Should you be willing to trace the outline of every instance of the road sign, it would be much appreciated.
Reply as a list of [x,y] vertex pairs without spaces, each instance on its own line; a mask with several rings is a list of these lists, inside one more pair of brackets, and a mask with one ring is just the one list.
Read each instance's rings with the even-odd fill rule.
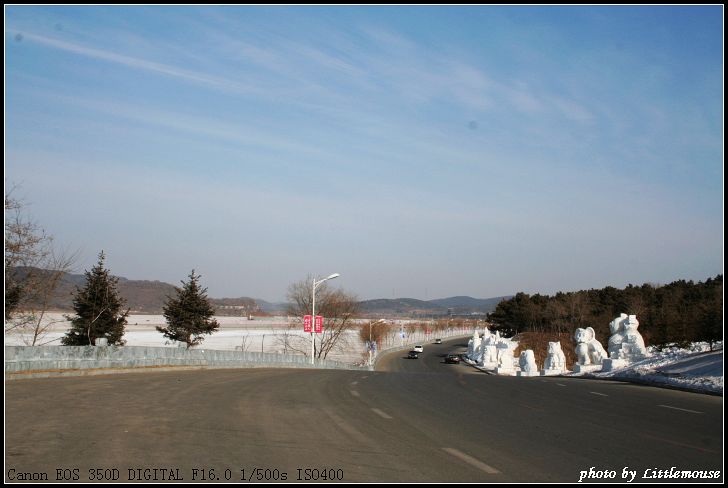
[[308,333],[312,332],[312,316],[310,315],[305,315],[304,318],[304,332]]
[[317,316],[315,317],[314,328],[314,332],[317,333],[322,333],[323,329],[323,316]]

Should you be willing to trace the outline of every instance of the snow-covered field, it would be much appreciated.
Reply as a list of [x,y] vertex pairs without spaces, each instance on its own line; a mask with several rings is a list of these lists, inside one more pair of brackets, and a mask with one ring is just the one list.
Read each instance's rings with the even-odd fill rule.
[[[244,350],[254,352],[289,354],[299,354],[308,353],[310,346],[310,334],[304,332],[294,321],[294,317],[256,317],[253,321],[243,317],[215,316],[221,327],[213,334],[204,336],[204,341],[198,348],[217,350]],[[166,339],[155,327],[159,326],[164,327],[166,323],[163,315],[130,315],[127,319],[127,324],[124,339],[128,346],[177,347],[177,344]],[[368,356],[365,345],[359,337],[359,331],[355,329],[345,333],[327,358],[350,363],[359,363],[365,361]],[[53,313],[46,314],[44,321],[48,328],[36,345],[60,345],[60,340],[70,328],[70,322],[65,320],[64,313]],[[424,341],[429,339],[421,332],[403,338],[399,337],[399,324],[408,324],[409,320],[393,321],[392,331],[380,345],[383,349],[398,345],[402,342]],[[15,330],[5,333],[5,345],[32,345],[32,333]],[[361,320],[360,323],[367,324],[368,320]]]
[[[215,318],[220,325],[219,329],[211,335],[206,335],[202,344],[196,347],[217,350],[245,350],[254,352],[277,353],[295,353],[290,346],[301,348],[310,343],[308,334],[297,328],[289,330],[290,321],[289,317],[267,317],[248,320],[244,317],[234,317],[220,316]],[[128,346],[177,347],[177,343],[170,341],[156,330],[156,326],[167,326],[163,315],[129,315],[124,338]],[[344,339],[341,346],[328,355],[330,359],[355,363],[362,358],[364,346],[358,336],[358,331],[350,331]],[[70,322],[66,321],[62,313],[50,313],[45,322],[51,324],[48,330],[36,345],[60,345],[60,341],[70,327]],[[27,332],[15,331],[5,334],[5,345],[30,345],[32,336]]]

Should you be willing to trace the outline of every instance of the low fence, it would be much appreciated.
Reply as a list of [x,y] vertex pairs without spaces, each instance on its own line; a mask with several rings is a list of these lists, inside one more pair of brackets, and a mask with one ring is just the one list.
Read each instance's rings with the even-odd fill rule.
[[291,355],[238,351],[160,347],[128,346],[5,346],[5,379],[31,376],[51,376],[69,374],[96,374],[118,370],[134,370],[149,368],[161,369],[170,368],[208,368],[212,369],[269,367],[366,370],[370,368],[329,360],[316,360],[315,364],[311,364],[310,358],[302,355]]

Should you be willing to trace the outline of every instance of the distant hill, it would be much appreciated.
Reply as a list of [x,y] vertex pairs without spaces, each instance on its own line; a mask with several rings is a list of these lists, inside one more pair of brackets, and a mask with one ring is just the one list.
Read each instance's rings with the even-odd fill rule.
[[510,297],[499,297],[484,299],[478,299],[466,296],[453,297],[426,301],[408,298],[367,300],[360,303],[362,312],[381,315],[404,315],[415,316],[452,314],[453,315],[484,314],[493,311],[499,302]]
[[406,298],[399,298],[395,299],[379,299],[367,300],[360,302],[361,312],[372,312],[382,314],[393,314],[432,313],[442,311],[442,307],[433,303],[416,299]]
[[[510,297],[499,297],[484,299],[478,299],[466,296],[458,296],[426,301],[409,298],[367,300],[360,302],[361,312],[365,315],[388,316],[406,316],[411,317],[424,316],[481,314],[493,311],[499,302]],[[118,276],[118,291],[126,301],[127,305],[134,313],[161,314],[167,297],[176,295],[175,286],[161,281],[133,280]],[[246,297],[232,298],[209,298],[218,315],[242,316],[247,315],[279,315],[286,313],[287,303],[273,303],[263,300]],[[72,311],[72,300],[77,288],[85,285],[85,275],[65,273],[50,303],[50,310]],[[27,269],[17,268],[16,272],[22,275]]]
[[288,304],[283,302],[278,302],[274,303],[270,302],[260,299],[254,299],[261,311],[262,311],[268,314],[275,315],[285,315]]
[[436,304],[443,307],[452,309],[454,313],[465,313],[469,311],[476,311],[489,312],[494,310],[500,301],[511,298],[511,296],[505,296],[483,299],[478,299],[467,296],[457,296],[455,297],[431,300],[430,303]]
[[[130,308],[131,312],[151,314],[161,314],[165,303],[168,297],[176,295],[176,288],[171,284],[159,281],[133,280],[118,276],[118,289],[120,296],[126,300],[126,307]],[[73,300],[77,287],[82,287],[86,281],[85,275],[66,273],[62,278],[50,302],[49,310],[73,311]],[[258,315],[262,313],[255,300],[247,297],[210,299],[210,303],[216,308],[217,315]],[[18,273],[22,276],[29,269],[17,269]]]

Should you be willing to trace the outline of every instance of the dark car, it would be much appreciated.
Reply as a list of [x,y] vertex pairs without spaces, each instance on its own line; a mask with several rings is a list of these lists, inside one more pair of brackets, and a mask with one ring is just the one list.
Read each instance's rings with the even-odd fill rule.
[[458,364],[461,360],[460,356],[455,354],[448,354],[445,358],[445,363],[454,364]]
[[418,359],[419,353],[415,351],[409,351],[407,358],[410,359]]

